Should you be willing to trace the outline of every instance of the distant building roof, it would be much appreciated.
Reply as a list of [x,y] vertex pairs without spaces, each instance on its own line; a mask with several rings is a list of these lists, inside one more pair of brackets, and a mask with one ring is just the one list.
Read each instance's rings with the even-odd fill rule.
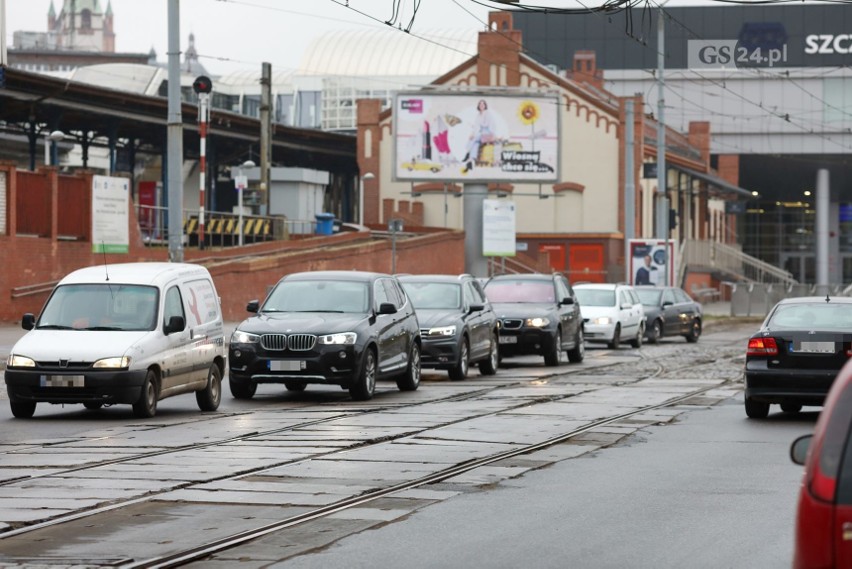
[[477,50],[478,31],[474,29],[454,30],[450,29],[419,31],[416,37],[398,30],[384,29],[342,30],[327,33],[313,40],[303,56],[298,72],[302,75],[381,76],[411,76],[438,77],[476,54]]

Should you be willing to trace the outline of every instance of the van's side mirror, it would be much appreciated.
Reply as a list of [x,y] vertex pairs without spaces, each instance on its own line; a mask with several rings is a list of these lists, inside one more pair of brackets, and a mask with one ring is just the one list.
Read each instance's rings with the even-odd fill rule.
[[397,310],[394,304],[390,303],[381,303],[379,309],[378,314],[396,314]]
[[257,300],[252,300],[250,301],[249,301],[246,307],[247,312],[256,313],[259,311],[259,301]]
[[21,325],[24,330],[32,330],[35,325],[35,316],[31,313],[25,313],[22,318]]
[[166,335],[169,335],[176,332],[179,332],[185,329],[185,320],[183,316],[172,316],[169,320],[166,326],[164,331]]
[[790,448],[790,455],[791,459],[795,464],[804,465],[813,436],[812,434],[809,434],[798,437],[792,444]]

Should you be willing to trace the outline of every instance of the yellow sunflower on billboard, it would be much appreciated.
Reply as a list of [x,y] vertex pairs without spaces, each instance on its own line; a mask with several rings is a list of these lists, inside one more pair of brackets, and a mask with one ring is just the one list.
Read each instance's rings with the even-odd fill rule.
[[540,116],[540,108],[534,101],[525,100],[520,105],[518,109],[518,116],[521,122],[526,125],[531,125],[535,123]]

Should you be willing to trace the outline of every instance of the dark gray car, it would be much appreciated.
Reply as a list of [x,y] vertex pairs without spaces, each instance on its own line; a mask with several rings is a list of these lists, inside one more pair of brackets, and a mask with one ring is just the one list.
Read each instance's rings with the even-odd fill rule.
[[501,322],[500,335],[500,357],[507,357],[536,354],[544,356],[546,366],[561,365],[565,352],[571,362],[582,362],[585,353],[583,320],[576,296],[566,277],[558,273],[550,274],[524,274],[498,275],[491,278],[485,286],[485,292]]
[[399,275],[399,280],[416,310],[422,341],[421,367],[447,370],[452,380],[464,380],[471,364],[477,364],[482,375],[492,375],[496,373],[498,364],[498,320],[477,279],[470,275]]
[[636,286],[635,289],[642,303],[646,317],[645,337],[648,343],[655,344],[661,337],[672,336],[682,336],[689,342],[697,342],[702,330],[703,312],[702,305],[698,302],[693,300],[683,289],[676,287],[654,286]]

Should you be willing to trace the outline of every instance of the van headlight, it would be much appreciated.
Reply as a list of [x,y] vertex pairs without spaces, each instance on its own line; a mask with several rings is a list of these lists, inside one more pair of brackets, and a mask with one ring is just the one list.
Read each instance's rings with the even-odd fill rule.
[[92,368],[101,369],[124,369],[129,368],[132,359],[128,356],[123,356],[121,357],[115,357],[105,358],[95,361]]
[[431,337],[436,336],[450,337],[456,335],[456,326],[445,326],[443,327],[434,327],[429,329],[427,335]]
[[525,323],[527,327],[532,327],[541,328],[547,326],[550,322],[549,318],[543,317],[536,317],[532,318],[528,318]]
[[319,344],[328,345],[351,345],[355,344],[357,338],[357,334],[353,332],[347,332],[345,333],[338,333],[318,336],[317,340]]
[[240,330],[235,330],[232,335],[230,341],[231,344],[238,343],[256,343],[259,341],[260,335],[248,333]]
[[7,367],[12,367],[35,368],[35,362],[33,359],[23,356],[14,354],[10,354],[7,360]]

